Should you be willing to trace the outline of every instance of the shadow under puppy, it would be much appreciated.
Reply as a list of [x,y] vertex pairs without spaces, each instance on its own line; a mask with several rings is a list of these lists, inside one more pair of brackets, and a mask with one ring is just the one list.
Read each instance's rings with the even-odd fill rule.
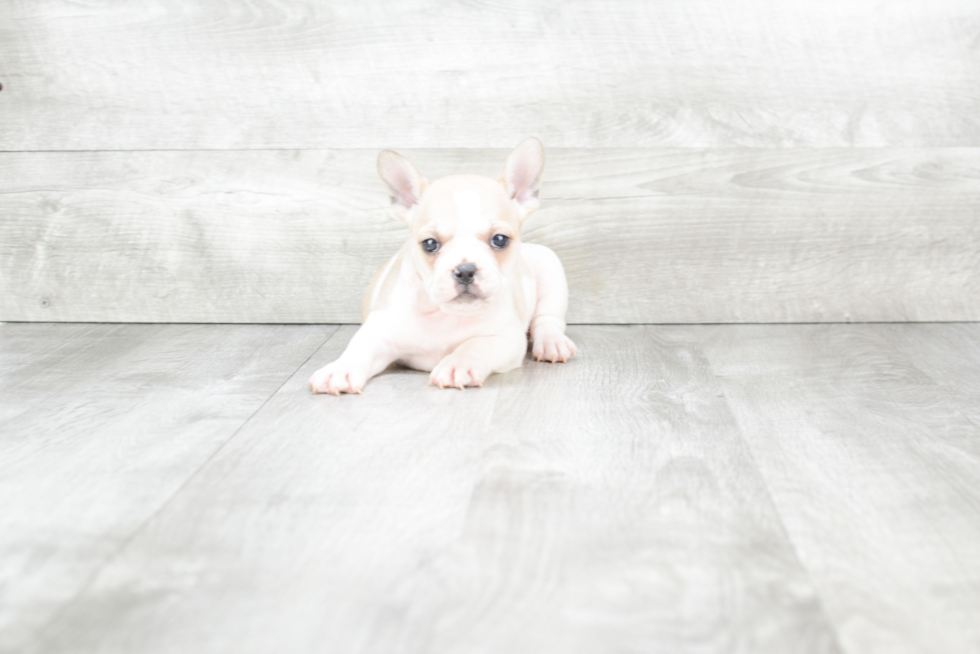
[[539,206],[539,194],[545,155],[540,141],[529,137],[509,154],[499,180],[476,175],[452,175],[430,183],[402,156],[385,150],[378,157],[378,173],[388,188],[394,214],[407,223],[412,233],[402,249],[376,274],[362,305],[362,324],[339,359],[315,372],[308,385],[314,393],[361,393],[366,382],[394,362],[431,373],[428,383],[444,387],[481,386],[490,374],[520,368],[527,349],[528,333],[533,341],[532,354],[538,361],[564,362],[575,353],[575,345],[565,334],[568,291],[564,270],[558,257],[547,247],[520,242],[521,223]]

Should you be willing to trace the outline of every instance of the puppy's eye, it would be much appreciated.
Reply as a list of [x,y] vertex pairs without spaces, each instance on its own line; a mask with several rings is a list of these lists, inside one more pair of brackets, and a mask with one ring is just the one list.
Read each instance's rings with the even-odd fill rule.
[[438,241],[432,238],[422,240],[421,245],[424,250],[429,253],[434,253],[439,249],[440,245]]
[[510,238],[503,234],[497,234],[492,237],[491,242],[492,247],[497,249],[501,249],[505,248],[509,244]]

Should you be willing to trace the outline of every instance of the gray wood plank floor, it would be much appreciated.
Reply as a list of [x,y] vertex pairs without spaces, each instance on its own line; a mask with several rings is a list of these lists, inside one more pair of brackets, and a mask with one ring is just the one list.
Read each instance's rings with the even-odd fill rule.
[[178,325],[0,324],[0,508],[0,651],[21,651],[93,577],[236,431],[336,327],[319,326],[212,326]]
[[464,392],[427,388],[425,373],[393,368],[369,384],[364,396],[311,396],[304,387],[309,373],[340,353],[356,327],[302,326],[0,324],[0,652],[321,652],[976,652],[980,644],[980,533],[980,324],[663,326],[572,326],[582,354],[563,366],[533,363]]

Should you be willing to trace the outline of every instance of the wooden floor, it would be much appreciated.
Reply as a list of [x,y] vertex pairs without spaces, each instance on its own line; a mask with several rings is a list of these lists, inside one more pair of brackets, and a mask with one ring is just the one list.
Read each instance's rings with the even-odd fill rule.
[[571,327],[581,355],[565,365],[534,363],[465,392],[428,388],[425,373],[395,369],[370,382],[364,396],[312,396],[305,387],[311,371],[337,357],[355,330],[348,326],[36,324],[7,323],[0,333],[0,652],[19,652],[551,653],[814,652],[978,652],[980,644],[980,324],[875,324]]

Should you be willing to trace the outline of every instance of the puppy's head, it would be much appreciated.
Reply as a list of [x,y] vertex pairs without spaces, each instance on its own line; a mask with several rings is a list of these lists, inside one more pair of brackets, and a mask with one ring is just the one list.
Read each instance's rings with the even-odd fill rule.
[[389,191],[393,212],[410,226],[413,241],[410,251],[413,263],[429,296],[443,311],[453,314],[471,314],[495,302],[513,273],[518,263],[521,224],[539,205],[539,193],[544,161],[543,149],[538,139],[528,138],[509,154],[499,180],[473,175],[456,175],[443,178],[431,184],[403,157],[392,151],[384,151],[379,155],[378,170]]

